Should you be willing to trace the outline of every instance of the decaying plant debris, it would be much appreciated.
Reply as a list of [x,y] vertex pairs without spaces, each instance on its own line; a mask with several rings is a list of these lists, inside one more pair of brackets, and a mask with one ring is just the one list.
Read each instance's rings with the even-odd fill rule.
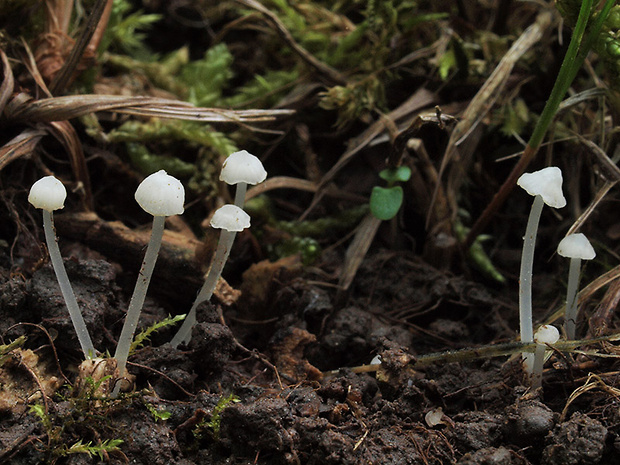
[[[0,3],[0,203],[0,463],[299,464],[616,464],[620,459],[618,351],[619,253],[617,138],[620,7],[609,1],[516,2],[255,0],[177,2],[126,0],[57,1]],[[149,218],[132,199],[142,178],[161,169],[182,180],[187,192],[184,216],[168,217],[163,242],[127,366],[126,389],[115,399],[109,395],[114,363],[78,368],[82,355],[43,243],[39,217],[26,202],[33,181],[53,173],[70,191],[65,208],[54,215],[65,265],[95,348],[113,354],[149,234]],[[557,165],[564,174],[565,209],[542,212],[535,259],[533,289],[535,323],[562,326],[568,264],[554,253],[560,239],[570,232],[586,233],[598,255],[582,271],[576,340],[552,345],[539,390],[530,389],[518,355],[535,345],[518,343],[517,271],[530,200],[512,188],[521,172]],[[191,342],[174,349],[168,344],[193,302],[217,244],[217,233],[207,226],[215,209],[235,196],[217,177],[227,155],[243,148],[260,157],[270,175],[264,183],[248,190],[246,206],[253,226],[239,234],[213,300],[200,304]],[[371,192],[377,188],[399,200],[391,220],[378,220]],[[560,66],[567,55],[575,70]]]

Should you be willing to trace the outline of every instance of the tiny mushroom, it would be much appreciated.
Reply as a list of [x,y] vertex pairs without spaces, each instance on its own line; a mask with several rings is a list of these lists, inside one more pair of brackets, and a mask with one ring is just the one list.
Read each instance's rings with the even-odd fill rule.
[[[151,235],[121,332],[115,353],[120,376],[124,375],[127,360],[135,331],[144,302],[162,240],[166,216],[182,214],[185,195],[183,186],[179,180],[167,174],[163,169],[144,179],[135,192],[135,199],[142,208],[154,217]],[[117,395],[121,383],[117,383],[113,393],[113,398]]]
[[549,325],[542,325],[536,332],[534,338],[536,346],[534,357],[533,369],[531,375],[531,383],[533,390],[542,386],[542,375],[545,358],[546,346],[548,344],[555,344],[559,339],[559,331],[555,326]]
[[264,168],[262,162],[255,156],[244,150],[230,154],[223,164],[219,179],[230,185],[237,184],[234,205],[243,208],[245,201],[245,196],[248,184],[254,185],[262,182],[266,179],[267,173]]
[[56,238],[53,223],[53,211],[64,208],[64,204],[67,194],[64,186],[55,176],[46,176],[35,182],[31,188],[28,199],[31,204],[37,208],[43,210],[44,231],[51,261],[64,299],[66,304],[82,350],[87,360],[95,357],[95,349],[89,334],[67,274]]
[[[567,204],[562,192],[562,171],[557,167],[548,167],[533,173],[524,173],[516,183],[534,197],[526,229],[522,254],[519,285],[520,332],[521,342],[533,342],[532,299],[532,276],[535,245],[538,225],[544,204],[554,208],[562,208]],[[523,353],[525,370],[530,374],[533,368],[533,355]]]
[[581,233],[577,233],[566,236],[559,244],[557,250],[558,254],[562,256],[570,259],[569,275],[568,280],[565,319],[564,327],[567,339],[572,341],[575,337],[576,323],[578,302],[577,295],[581,264],[581,260],[592,260],[597,255],[586,236]]
[[250,216],[242,209],[234,205],[228,204],[219,208],[214,214],[211,220],[211,226],[217,229],[221,229],[220,237],[216,251],[210,268],[203,285],[186,318],[178,332],[172,339],[171,344],[175,349],[182,343],[188,344],[191,339],[192,328],[196,322],[196,309],[201,303],[210,299],[223,270],[226,261],[229,255],[237,232],[243,231],[245,229],[250,227]]

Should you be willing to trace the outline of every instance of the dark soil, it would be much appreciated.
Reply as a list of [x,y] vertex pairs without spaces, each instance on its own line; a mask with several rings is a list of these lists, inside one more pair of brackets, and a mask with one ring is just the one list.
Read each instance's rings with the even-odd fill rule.
[[[402,464],[448,463],[471,464],[579,464],[618,463],[617,409],[611,405],[597,405],[598,394],[587,396],[592,404],[573,405],[561,416],[568,395],[580,382],[566,380],[572,374],[562,353],[555,355],[545,376],[544,393],[526,391],[518,363],[504,358],[415,368],[416,354],[447,347],[454,349],[509,336],[502,322],[513,323],[512,310],[478,284],[427,267],[413,255],[382,252],[366,258],[349,300],[336,306],[333,292],[308,283],[304,275],[279,284],[269,308],[255,309],[268,323],[239,321],[234,315],[250,311],[231,308],[223,312],[224,325],[217,307],[203,304],[190,346],[177,351],[165,344],[172,331],[164,331],[131,358],[130,370],[136,377],[134,389],[115,401],[61,386],[61,367],[70,382],[76,380],[67,361],[75,360],[77,344],[48,264],[26,281],[19,277],[8,278],[3,285],[3,321],[6,339],[25,333],[37,353],[24,349],[12,352],[2,368],[3,419],[0,426],[3,462],[15,463],[90,463],[99,461],[84,454],[66,455],[61,452],[79,440],[96,444],[107,439],[123,439],[120,450],[102,456],[108,463],[181,464],[201,463]],[[98,347],[113,349],[112,335],[119,331],[120,309],[124,296],[116,282],[115,268],[102,260],[66,261],[79,301],[87,310],[84,314]],[[411,306],[411,301],[427,307],[423,317],[425,330],[390,323],[396,312]],[[25,406],[35,401],[46,406],[54,434]],[[378,353],[383,359],[379,372],[355,373],[346,367],[368,363]],[[140,326],[145,326],[165,313],[151,301]],[[46,403],[42,404],[38,383],[48,387]],[[16,323],[16,316],[38,323],[37,327]],[[235,400],[215,407],[232,393]],[[152,413],[169,412],[165,420]],[[572,370],[574,378],[586,375]]]

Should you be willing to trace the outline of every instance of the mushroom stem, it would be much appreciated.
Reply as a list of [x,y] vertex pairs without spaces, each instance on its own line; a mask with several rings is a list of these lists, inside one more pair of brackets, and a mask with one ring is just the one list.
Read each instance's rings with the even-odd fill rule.
[[51,211],[43,210],[43,217],[44,231],[51,261],[63,296],[67,307],[82,350],[87,360],[95,357],[96,352],[89,334],[67,274],[55,235],[52,215]]
[[534,336],[536,347],[534,354],[533,368],[530,379],[532,389],[536,389],[542,387],[542,378],[546,352],[546,344],[555,344],[559,339],[559,332],[555,326],[549,325],[544,325],[539,328]]
[[[117,361],[117,364],[120,376],[124,374],[129,353],[134,334],[145,299],[147,291],[160,248],[165,224],[165,216],[154,216],[151,235],[134,290],[125,318],[125,321],[118,342],[114,357]],[[116,385],[120,388],[120,382]],[[114,390],[118,394],[117,389]]]
[[542,387],[542,377],[546,348],[545,344],[536,343],[536,348],[534,354],[529,354],[534,356],[533,368],[531,376],[531,385],[532,389],[536,389]]
[[181,327],[171,341],[172,347],[177,348],[181,343],[188,344],[191,339],[192,329],[196,322],[196,309],[201,303],[210,299],[215,289],[231,250],[236,235],[236,231],[228,231],[222,228],[217,248],[212,263],[206,277],[205,281],[194,302]]
[[247,190],[248,183],[244,182],[240,182],[236,184],[236,190],[234,202],[234,205],[238,206],[239,208],[243,208],[245,203],[245,197]]
[[577,294],[581,264],[581,258],[571,258],[570,262],[567,289],[567,294],[564,329],[565,329],[567,339],[572,341],[575,337],[578,301]]
[[[529,343],[533,341],[532,300],[532,280],[534,253],[538,226],[542,210],[544,203],[541,195],[536,195],[533,202],[527,224],[522,252],[519,286],[520,333],[521,342]],[[524,367],[527,373],[531,373],[533,368],[533,354],[529,353],[523,353]]]

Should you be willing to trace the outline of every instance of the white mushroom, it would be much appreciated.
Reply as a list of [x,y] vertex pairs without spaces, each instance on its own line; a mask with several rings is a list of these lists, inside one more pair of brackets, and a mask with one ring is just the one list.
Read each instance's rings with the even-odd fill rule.
[[53,211],[64,208],[64,204],[67,194],[64,186],[55,176],[47,176],[35,182],[31,188],[28,199],[31,204],[37,208],[43,210],[43,219],[46,241],[52,264],[64,299],[67,307],[82,350],[86,359],[92,358],[96,355],[94,347],[69,280],[55,235],[53,220]]
[[[534,199],[528,220],[523,246],[519,284],[520,288],[519,297],[521,342],[533,342],[532,301],[532,275],[535,245],[538,226],[543,206],[546,204],[554,208],[562,208],[567,204],[562,192],[562,171],[556,167],[548,167],[533,173],[525,173],[518,179],[517,184],[528,192]],[[527,372],[531,373],[533,366],[533,358],[532,354],[523,353],[524,365]]]
[[563,179],[561,170],[557,167],[548,167],[532,173],[525,173],[517,180],[517,184],[533,196],[541,196],[544,203],[553,208],[563,208],[566,204],[566,200],[563,195],[562,188]]
[[228,204],[219,208],[214,214],[210,223],[213,228],[229,232],[239,232],[250,227],[250,217],[244,210],[234,205]]
[[217,210],[214,214],[211,221],[211,226],[221,230],[220,237],[216,251],[211,266],[204,283],[183,324],[171,341],[171,345],[176,348],[179,344],[183,343],[187,344],[191,339],[192,328],[196,322],[196,309],[201,303],[210,299],[223,270],[224,266],[229,255],[237,232],[250,227],[250,216],[242,209],[234,205],[224,205]]
[[545,358],[546,346],[548,344],[555,344],[559,339],[559,332],[555,326],[549,325],[542,325],[536,332],[534,338],[536,345],[536,349],[534,355],[534,359],[533,368],[531,376],[532,389],[536,389],[542,386],[542,375]]
[[35,208],[44,210],[50,212],[64,208],[64,201],[66,200],[67,194],[66,189],[60,180],[59,180],[53,176],[47,176],[40,179],[33,184],[29,193],[28,200]]
[[228,156],[223,165],[220,175],[220,180],[225,182],[230,185],[237,185],[236,190],[234,205],[243,208],[245,200],[245,196],[248,184],[254,185],[262,182],[266,179],[267,173],[264,168],[262,162],[255,156],[244,150],[235,152]]
[[177,179],[167,174],[163,169],[145,178],[138,187],[135,193],[135,199],[144,211],[154,216],[164,216],[181,215],[184,211],[184,206],[185,192],[182,183]]
[[[125,319],[114,356],[117,361],[120,376],[124,375],[127,360],[134,335],[160,248],[165,224],[165,217],[183,213],[183,206],[185,195],[183,186],[179,180],[167,174],[163,169],[144,179],[137,189],[135,195],[135,199],[142,208],[154,217],[151,235]],[[120,383],[118,383],[112,395],[114,397],[118,394]]]
[[570,258],[570,263],[567,290],[567,294],[564,326],[566,334],[567,340],[573,340],[575,336],[577,312],[578,301],[577,296],[581,264],[581,260],[592,260],[597,255],[586,236],[581,233],[577,233],[566,236],[559,244],[557,250],[558,254],[564,257]]

